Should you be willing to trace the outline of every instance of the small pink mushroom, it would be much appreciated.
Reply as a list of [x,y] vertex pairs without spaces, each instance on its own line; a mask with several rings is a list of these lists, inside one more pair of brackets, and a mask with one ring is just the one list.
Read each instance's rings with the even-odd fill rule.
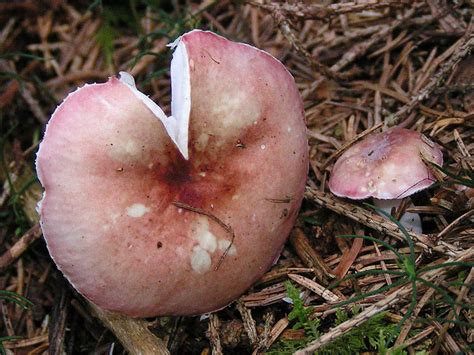
[[[444,163],[442,153],[437,145],[420,133],[407,129],[395,127],[385,132],[370,135],[344,152],[334,165],[328,184],[331,192],[340,197],[347,197],[353,199],[362,199],[373,197],[374,203],[390,213],[391,207],[398,207],[402,199],[430,186],[436,181],[429,167],[423,162],[423,158],[440,166]],[[421,221],[419,215],[406,213],[401,219],[401,223],[410,230],[421,233]]]
[[302,199],[308,166],[306,131],[301,98],[292,77],[280,62],[268,54],[248,45],[231,42],[210,32],[192,31],[175,41],[171,72],[172,92],[171,115],[167,116],[154,102],[137,90],[130,75],[122,72],[120,79],[112,78],[106,83],[87,85],[70,94],[54,113],[48,125],[37,156],[37,172],[45,191],[40,208],[41,224],[50,253],[59,268],[78,291],[98,306],[132,316],[179,315],[201,314],[224,307],[240,295],[265,272],[280,251],[293,225]]

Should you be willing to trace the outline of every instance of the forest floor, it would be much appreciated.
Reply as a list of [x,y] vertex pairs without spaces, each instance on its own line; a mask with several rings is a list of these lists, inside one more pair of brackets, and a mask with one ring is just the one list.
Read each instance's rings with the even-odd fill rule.
[[[302,2],[244,1],[162,2],[149,0],[105,1],[18,0],[0,2],[0,315],[0,346],[2,353],[29,354],[107,354],[138,353],[106,319],[91,308],[79,294],[72,289],[51,260],[42,237],[35,208],[43,193],[35,174],[35,154],[50,115],[66,95],[85,83],[102,82],[122,70],[132,73],[139,88],[169,112],[170,95],[169,64],[172,53],[166,45],[193,28],[209,29],[235,41],[247,43],[267,51],[284,63],[294,77],[304,102],[310,148],[310,166],[305,197],[296,225],[277,263],[240,299],[224,309],[204,317],[165,317],[145,320],[135,337],[149,343],[149,333],[173,354],[182,354],[307,353],[349,354],[360,353],[402,354],[473,353],[474,172],[474,55],[473,0],[378,1],[364,0],[341,2],[322,1],[323,5],[310,5]],[[342,153],[363,137],[395,125],[419,131],[442,148],[444,159],[443,168],[428,164],[437,181],[430,187],[408,198],[393,212],[394,220],[384,219],[365,201],[351,201],[333,196],[327,186],[332,167]],[[421,214],[424,234],[404,233],[395,218],[407,211]]]

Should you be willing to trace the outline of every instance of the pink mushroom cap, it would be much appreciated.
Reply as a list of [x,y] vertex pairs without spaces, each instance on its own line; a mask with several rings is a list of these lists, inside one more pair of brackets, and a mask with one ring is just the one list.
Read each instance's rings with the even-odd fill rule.
[[37,171],[45,192],[39,207],[42,228],[50,254],[59,268],[78,291],[95,304],[105,309],[139,317],[162,315],[185,315],[200,314],[222,308],[238,297],[267,270],[278,255],[294,223],[303,195],[308,166],[307,141],[302,102],[293,78],[280,62],[267,53],[245,44],[234,43],[212,33],[195,30],[186,34],[173,44],[175,50],[171,67],[172,94],[171,115],[167,117],[156,104],[134,88],[133,78],[123,72],[121,80],[112,77],[107,83],[87,85],[70,94],[54,113],[48,125],[37,156]]
[[344,152],[336,162],[332,170],[328,185],[332,193],[340,197],[347,197],[353,199],[364,199],[370,197],[381,199],[400,199],[411,195],[432,185],[435,181],[433,174],[421,157],[442,167],[443,161],[442,152],[436,144],[418,132],[407,129],[395,127],[385,132],[370,135]]

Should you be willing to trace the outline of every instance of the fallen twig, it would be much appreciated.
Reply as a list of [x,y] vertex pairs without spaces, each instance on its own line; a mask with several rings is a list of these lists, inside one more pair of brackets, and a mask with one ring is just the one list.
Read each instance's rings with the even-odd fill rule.
[[0,272],[2,272],[13,262],[26,251],[29,246],[34,242],[41,237],[42,233],[39,224],[39,222],[32,227],[11,247],[2,255],[0,257]]
[[324,262],[324,261],[318,254],[314,248],[312,248],[308,239],[301,228],[297,227],[293,229],[293,230],[290,236],[290,242],[294,247],[296,252],[305,265],[313,269],[314,273],[318,280],[324,282],[330,279],[334,278],[334,276],[330,269]]
[[166,355],[170,354],[163,342],[148,329],[148,324],[145,320],[133,318],[105,311],[96,306],[91,303],[89,303],[91,309],[96,316],[103,322],[105,326],[111,330],[124,347],[129,354],[136,355],[153,354],[162,355]]
[[214,313],[212,313],[209,317],[209,324],[208,329],[209,337],[212,347],[212,354],[215,355],[222,355],[223,353],[220,337],[219,333],[220,323],[218,316]]
[[256,345],[258,342],[258,336],[255,321],[252,316],[250,310],[245,306],[244,302],[238,300],[237,304],[237,308],[239,312],[241,315],[243,321],[244,327],[249,337],[250,341],[252,345]]

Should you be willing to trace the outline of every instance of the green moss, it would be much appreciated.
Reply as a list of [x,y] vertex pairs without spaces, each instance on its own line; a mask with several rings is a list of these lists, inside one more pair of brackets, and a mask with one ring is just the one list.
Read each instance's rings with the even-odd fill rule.
[[[381,354],[385,354],[395,340],[398,335],[397,325],[390,323],[385,320],[385,313],[380,313],[358,327],[354,328],[346,334],[338,338],[333,342],[314,354],[353,354],[368,351],[375,351]],[[299,295],[300,291],[289,280],[286,284],[287,293],[293,303],[293,308],[288,316],[288,320],[293,321],[292,330],[304,329],[305,333],[305,338],[296,340],[280,340],[271,347],[267,354],[279,355],[290,354],[303,347],[320,337],[321,333],[319,319],[311,316],[313,309],[312,307],[305,307]],[[360,308],[355,305],[350,313],[341,308],[338,308],[334,317],[332,327],[341,324],[360,312]],[[390,349],[391,354],[405,354],[403,347],[396,349]]]

